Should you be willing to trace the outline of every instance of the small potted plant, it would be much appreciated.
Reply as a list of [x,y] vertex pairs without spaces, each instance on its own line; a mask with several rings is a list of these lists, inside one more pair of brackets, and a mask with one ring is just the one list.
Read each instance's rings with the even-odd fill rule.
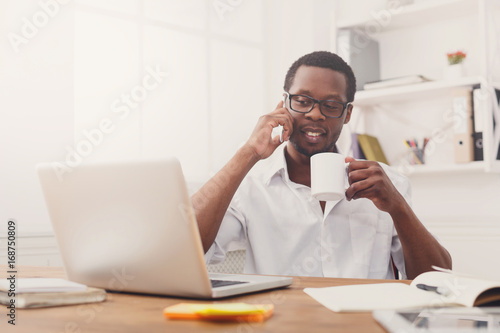
[[447,53],[447,56],[448,64],[445,75],[447,79],[451,79],[451,80],[459,78],[463,76],[464,74],[463,62],[466,57],[466,53],[462,51],[458,51],[451,53]]
[[461,51],[456,51],[458,52],[451,53],[447,53],[447,57],[449,65],[461,64],[464,60],[466,57],[466,53],[465,53]]

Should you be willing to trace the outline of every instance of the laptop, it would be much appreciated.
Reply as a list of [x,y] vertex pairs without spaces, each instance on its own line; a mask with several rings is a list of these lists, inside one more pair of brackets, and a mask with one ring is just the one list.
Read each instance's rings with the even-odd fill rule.
[[86,285],[116,291],[205,299],[212,299],[289,286],[293,281],[291,277],[237,274],[209,274],[205,265],[204,254],[196,220],[180,164],[176,157],[161,160],[106,162],[83,164],[62,175],[58,174],[51,163],[38,164],[37,171],[43,193],[68,279]]

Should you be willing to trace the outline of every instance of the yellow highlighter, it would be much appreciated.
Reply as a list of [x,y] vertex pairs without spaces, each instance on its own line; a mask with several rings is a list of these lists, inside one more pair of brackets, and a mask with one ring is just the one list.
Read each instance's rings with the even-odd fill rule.
[[258,304],[236,303],[222,303],[214,304],[208,303],[204,304],[196,303],[180,303],[175,305],[165,308],[163,312],[165,317],[169,319],[211,320],[214,321],[261,322],[267,319],[273,314],[274,306],[271,304]]

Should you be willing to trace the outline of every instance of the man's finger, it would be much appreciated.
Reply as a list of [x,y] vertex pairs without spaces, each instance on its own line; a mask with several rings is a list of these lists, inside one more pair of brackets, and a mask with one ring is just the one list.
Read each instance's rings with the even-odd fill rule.
[[346,191],[346,197],[349,201],[350,199],[362,197],[362,192],[374,186],[369,181],[365,180],[363,180],[352,183]]
[[278,146],[282,143],[282,142],[280,137],[282,136],[278,135],[273,138],[272,139],[272,143],[275,147],[276,149],[277,147]]
[[[369,168],[370,166],[374,166],[378,165],[378,163],[374,161],[366,160],[352,160],[350,164],[350,170],[365,169]],[[346,161],[348,157],[346,157]]]
[[349,163],[355,161],[356,161],[356,159],[350,156],[347,156],[345,159],[345,163]]
[[360,169],[356,170],[352,170],[348,172],[348,179],[350,184],[364,180],[369,178],[369,174],[365,171],[367,169]]
[[277,106],[275,110],[278,109],[283,108],[284,101],[280,101]]
[[283,141],[287,141],[291,135],[293,131],[293,119],[291,115],[287,112],[288,113],[285,113],[284,112],[277,115],[277,118],[279,125],[283,126],[282,133],[282,137]]

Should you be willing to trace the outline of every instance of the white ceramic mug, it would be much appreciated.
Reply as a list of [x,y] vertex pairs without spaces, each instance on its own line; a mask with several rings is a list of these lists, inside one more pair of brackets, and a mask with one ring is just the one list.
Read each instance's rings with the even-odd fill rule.
[[326,152],[313,155],[310,160],[311,168],[311,192],[312,196],[321,201],[335,201],[340,200],[345,197],[346,183],[346,175],[348,163],[345,163],[345,158],[343,155],[336,153]]

